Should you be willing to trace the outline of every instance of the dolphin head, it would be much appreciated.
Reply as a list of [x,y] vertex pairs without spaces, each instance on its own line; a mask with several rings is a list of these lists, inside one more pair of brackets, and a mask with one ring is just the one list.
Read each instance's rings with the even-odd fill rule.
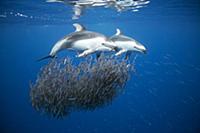
[[136,41],[134,41],[133,46],[133,50],[136,51],[146,54],[147,52],[147,50],[145,46]]
[[59,52],[62,50],[70,47],[70,45],[67,45],[67,40],[68,42],[67,38],[62,38],[64,39],[59,40],[53,47],[51,50],[50,54],[48,55],[53,56],[54,56]]

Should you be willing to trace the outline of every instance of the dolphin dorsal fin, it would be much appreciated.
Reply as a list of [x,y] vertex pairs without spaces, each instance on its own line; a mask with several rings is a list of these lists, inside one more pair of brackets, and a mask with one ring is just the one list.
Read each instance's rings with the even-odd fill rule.
[[85,27],[80,24],[76,23],[73,24],[73,25],[75,29],[76,33],[77,32],[85,30]]
[[118,27],[116,30],[116,34],[114,35],[121,35],[122,33],[120,29]]

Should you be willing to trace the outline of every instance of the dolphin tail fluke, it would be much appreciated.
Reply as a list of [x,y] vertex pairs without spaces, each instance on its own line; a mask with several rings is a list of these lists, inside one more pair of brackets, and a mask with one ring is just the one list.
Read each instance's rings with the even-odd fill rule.
[[44,57],[43,57],[37,60],[38,62],[49,58],[54,58],[54,56],[49,55]]

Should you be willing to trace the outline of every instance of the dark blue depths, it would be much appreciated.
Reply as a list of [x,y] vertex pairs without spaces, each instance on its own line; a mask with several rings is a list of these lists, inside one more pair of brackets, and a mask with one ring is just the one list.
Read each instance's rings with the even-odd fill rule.
[[[43,132],[54,133],[58,132],[63,133],[138,133],[200,133],[200,82],[199,78],[200,72],[200,47],[199,43],[200,33],[200,25],[199,2],[194,1],[187,3],[183,1],[177,0],[177,3],[181,2],[183,4],[171,6],[166,4],[158,0],[156,0],[136,14],[126,13],[118,15],[121,19],[111,18],[106,21],[95,19],[89,20],[92,15],[89,11],[79,20],[90,29],[103,33],[109,36],[115,33],[115,28],[118,27],[127,35],[131,36],[139,41],[148,48],[148,54],[144,55],[138,55],[135,64],[136,73],[132,73],[131,77],[126,86],[124,93],[115,99],[110,105],[92,112],[77,112],[73,113],[68,117],[62,120],[57,120],[38,113],[31,106],[29,95],[29,83],[35,80],[38,72],[41,66],[45,65],[47,61],[37,63],[35,60],[47,54],[54,43],[61,37],[68,33],[73,31],[72,23],[75,21],[63,23],[59,20],[61,24],[50,24],[41,22],[41,24],[30,22],[21,22],[10,20],[7,24],[4,20],[0,25],[0,59],[1,63],[0,72],[0,100],[1,104],[0,113],[0,132],[5,133],[28,133]],[[75,53],[69,52],[62,52],[59,56],[68,56],[73,57]],[[159,4],[164,6],[156,9]]]

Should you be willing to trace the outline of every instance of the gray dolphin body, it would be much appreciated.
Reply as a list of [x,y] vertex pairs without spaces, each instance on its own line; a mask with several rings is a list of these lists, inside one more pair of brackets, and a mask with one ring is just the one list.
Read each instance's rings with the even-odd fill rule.
[[[114,49],[112,48],[104,46],[107,45],[115,45],[111,40],[102,34],[95,32],[91,31],[87,31],[82,25],[78,24],[73,24],[74,28],[75,26],[76,31],[68,35],[61,39],[55,44],[51,50],[51,51],[48,56],[41,59],[39,60],[42,60],[51,57],[55,57],[57,53],[61,51],[66,49],[70,50],[74,50],[80,53],[76,56],[79,57],[84,57],[88,55],[96,52],[111,51]],[[103,45],[104,44],[106,45]]]
[[109,46],[109,44],[102,44],[104,45],[111,48],[114,47],[116,47],[120,50],[114,55],[118,56],[124,53],[126,53],[126,59],[128,59],[128,58],[132,52],[137,52],[146,53],[147,50],[146,50],[145,46],[140,43],[134,39],[130,37],[123,35],[119,29],[118,28],[116,34],[111,37],[110,36],[110,40],[112,40],[115,44],[115,46]]

